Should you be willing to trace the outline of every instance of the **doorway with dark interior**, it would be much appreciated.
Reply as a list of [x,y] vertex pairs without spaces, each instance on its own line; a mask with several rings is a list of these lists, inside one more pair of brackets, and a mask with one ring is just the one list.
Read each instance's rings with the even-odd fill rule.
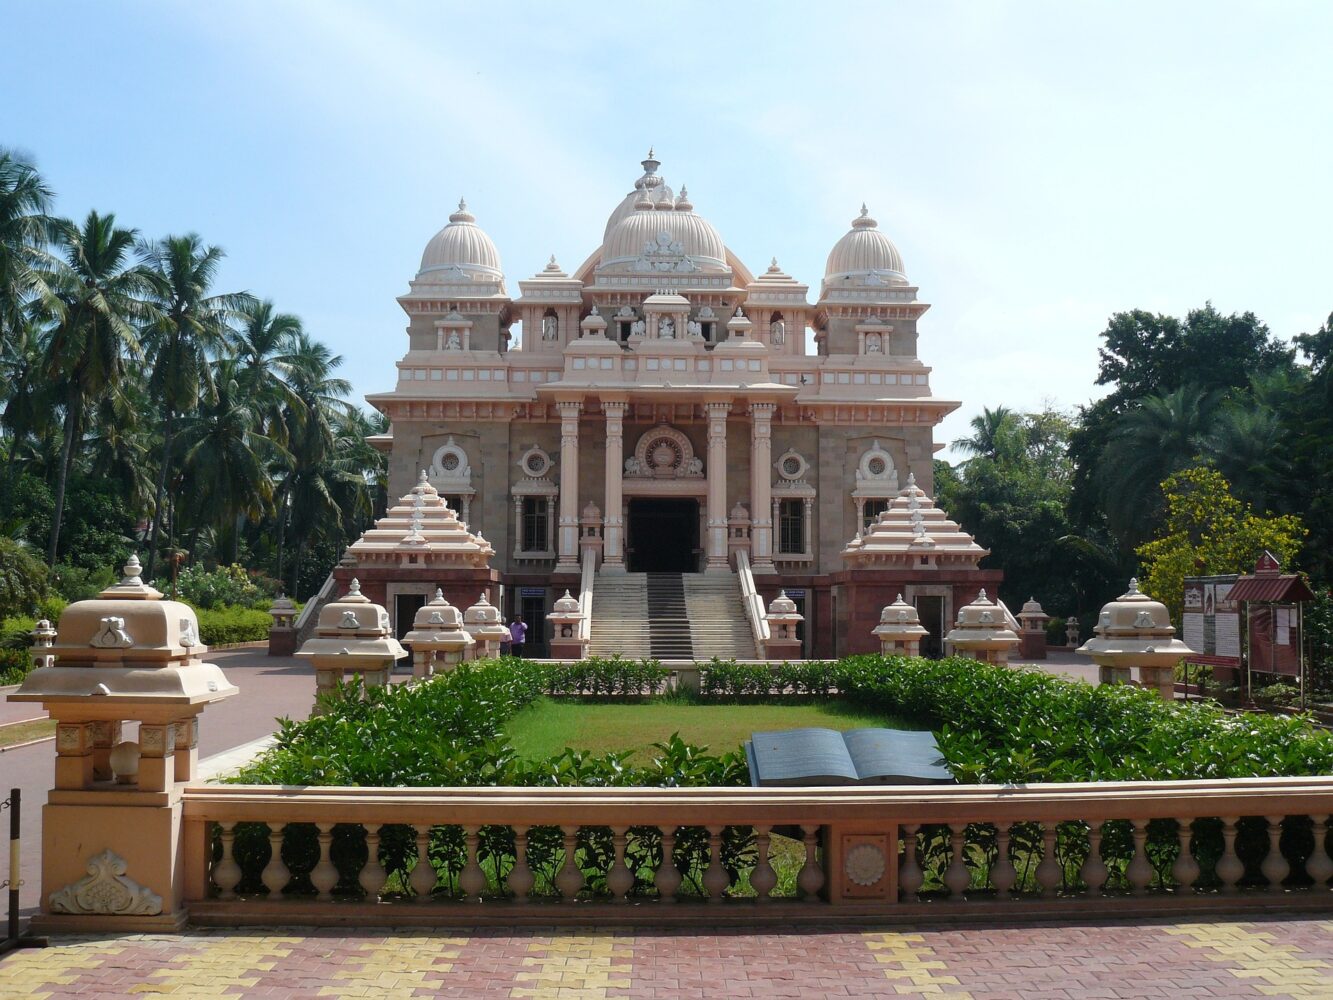
[[628,531],[628,568],[630,572],[663,573],[693,573],[698,571],[699,521],[699,502],[694,499],[666,498],[632,498],[629,502]]
[[921,625],[930,633],[921,639],[919,650],[922,657],[939,660],[943,655],[944,616],[945,606],[943,597],[934,595],[918,595],[913,598]]

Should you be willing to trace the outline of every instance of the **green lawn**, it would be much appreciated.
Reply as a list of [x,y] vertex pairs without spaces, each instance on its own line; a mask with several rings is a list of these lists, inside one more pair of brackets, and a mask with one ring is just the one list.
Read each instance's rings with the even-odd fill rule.
[[601,753],[633,749],[632,763],[647,763],[654,743],[665,741],[676,732],[687,742],[708,747],[715,754],[738,749],[752,732],[807,727],[822,727],[840,730],[862,727],[925,728],[909,720],[867,712],[833,701],[805,704],[699,704],[675,700],[640,703],[592,703],[541,698],[516,714],[505,727],[519,756],[532,760],[546,759],[567,747]]

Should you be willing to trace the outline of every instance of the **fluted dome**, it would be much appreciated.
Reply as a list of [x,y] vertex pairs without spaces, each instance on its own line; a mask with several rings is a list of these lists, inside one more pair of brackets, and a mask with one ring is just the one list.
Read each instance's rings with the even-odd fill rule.
[[453,271],[458,273],[452,280],[494,280],[503,278],[500,257],[492,240],[475,222],[475,218],[467,209],[465,201],[460,200],[458,210],[449,216],[449,223],[430,240],[423,254],[418,277],[435,272]]
[[663,194],[659,201],[639,200],[633,211],[613,226],[603,244],[600,266],[605,267],[637,261],[640,257],[686,258],[697,268],[718,268],[726,266],[726,250],[720,234],[709,222],[694,212],[688,201],[674,204],[668,195]]
[[648,156],[641,164],[644,169],[644,174],[636,180],[631,191],[627,193],[609,217],[604,230],[604,244],[609,237],[612,231],[618,223],[635,211],[636,202],[647,196],[650,202],[663,195],[669,199],[673,196],[671,188],[665,184],[665,179],[656,173],[660,163],[654,156],[654,151],[650,148]]
[[834,245],[827,259],[825,279],[826,285],[838,280],[858,284],[907,283],[903,262],[899,251],[885,234],[878,229],[876,220],[869,216],[866,206],[862,205],[861,214],[851,222],[851,229]]

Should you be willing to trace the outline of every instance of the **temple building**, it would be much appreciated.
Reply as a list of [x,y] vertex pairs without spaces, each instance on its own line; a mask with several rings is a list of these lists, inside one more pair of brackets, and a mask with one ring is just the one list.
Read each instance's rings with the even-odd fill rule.
[[[816,299],[774,260],[756,275],[733,253],[683,188],[672,191],[651,152],[631,190],[610,210],[601,244],[569,272],[552,259],[513,293],[496,246],[463,202],[426,246],[418,272],[399,302],[408,316],[408,342],[393,390],[368,397],[392,424],[374,443],[389,452],[389,494],[403,500],[366,543],[351,548],[338,575],[357,574],[368,596],[387,605],[400,635],[439,585],[452,602],[450,573],[464,573],[469,586],[488,579],[507,618],[520,611],[531,624],[530,654],[545,647],[544,615],[563,594],[591,584],[592,651],[650,655],[668,637],[647,627],[650,620],[677,619],[678,647],[697,656],[754,655],[743,626],[749,581],[766,606],[782,588],[798,606],[804,655],[825,656],[879,648],[871,631],[899,591],[916,607],[929,633],[922,650],[935,652],[954,615],[983,585],[995,593],[999,571],[977,569],[986,552],[931,502],[935,426],[959,404],[932,395],[931,370],[918,356],[918,324],[926,311],[897,248],[864,206],[832,245]],[[422,547],[423,518],[412,515],[413,491],[426,486],[447,505],[457,552],[491,549],[485,569],[465,559],[432,559]]]

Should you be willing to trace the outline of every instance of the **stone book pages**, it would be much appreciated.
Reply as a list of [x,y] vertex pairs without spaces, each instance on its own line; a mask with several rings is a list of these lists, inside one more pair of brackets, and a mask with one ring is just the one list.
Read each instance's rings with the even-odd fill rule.
[[783,731],[755,732],[745,745],[752,785],[762,787],[873,784],[952,784],[954,780],[944,763],[932,732],[873,728],[857,729],[844,732],[822,728],[803,728]]

